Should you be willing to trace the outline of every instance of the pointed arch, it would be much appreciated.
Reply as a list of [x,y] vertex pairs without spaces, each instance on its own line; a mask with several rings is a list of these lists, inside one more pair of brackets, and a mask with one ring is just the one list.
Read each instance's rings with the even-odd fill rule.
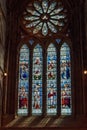
[[33,66],[32,81],[32,114],[34,115],[38,115],[42,114],[42,79],[43,65],[42,51],[42,47],[38,44],[37,44],[34,49],[33,52]]
[[47,114],[50,115],[56,115],[57,113],[57,55],[55,46],[52,44],[50,44],[47,50]]
[[61,115],[71,115],[72,111],[72,103],[71,88],[71,60],[70,49],[67,43],[63,43],[62,47],[61,45],[60,54],[60,75],[61,89]]
[[28,115],[28,107],[29,97],[28,99],[29,95],[29,49],[25,43],[20,49],[19,60],[19,72],[18,77],[19,75],[18,86],[18,113],[17,111],[18,115],[24,115],[22,116],[27,115]]

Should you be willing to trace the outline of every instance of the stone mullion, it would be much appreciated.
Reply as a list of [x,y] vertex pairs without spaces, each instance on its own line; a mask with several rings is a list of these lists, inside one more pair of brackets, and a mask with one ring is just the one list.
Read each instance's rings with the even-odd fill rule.
[[33,59],[33,50],[28,51],[30,52],[30,56],[29,69],[29,115],[32,115],[32,73]]
[[60,79],[61,81],[60,72],[60,48],[58,46],[57,57],[57,115],[61,115],[61,82]]
[[47,69],[47,55],[46,50],[43,50],[43,77],[42,81],[43,93],[42,91],[43,95],[42,93],[43,100],[42,105],[42,115],[45,116],[47,112],[46,113],[47,109],[47,104],[46,106],[47,102],[47,88],[46,90],[47,86],[47,80],[46,75],[47,71],[46,67]]

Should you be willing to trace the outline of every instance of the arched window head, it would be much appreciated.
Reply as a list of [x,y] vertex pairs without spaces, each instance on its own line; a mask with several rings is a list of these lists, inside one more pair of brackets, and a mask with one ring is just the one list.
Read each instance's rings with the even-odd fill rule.
[[27,5],[27,6],[21,18],[22,20],[21,19],[22,23],[22,26],[26,31],[34,36],[35,35],[42,37],[50,36],[54,34],[59,34],[57,33],[62,32],[67,25],[68,23],[68,15],[67,10],[64,6],[61,0],[52,0],[54,1],[48,0],[35,0],[31,2]]

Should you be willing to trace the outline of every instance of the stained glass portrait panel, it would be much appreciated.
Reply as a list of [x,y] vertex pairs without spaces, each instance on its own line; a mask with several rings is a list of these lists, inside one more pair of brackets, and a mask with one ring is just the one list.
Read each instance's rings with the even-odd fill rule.
[[70,50],[69,46],[65,43],[61,46],[60,55],[60,71],[61,85],[61,114],[64,115],[71,115],[72,111],[72,106],[71,91],[71,63]]
[[24,44],[21,48],[20,50],[19,63],[19,75],[18,90],[18,115],[27,115],[28,113],[28,107],[29,97],[28,99],[29,95],[28,97],[29,93],[29,51],[28,47]]
[[43,65],[42,50],[41,46],[39,44],[34,48],[33,55],[33,70],[32,77],[33,77],[32,84],[32,114],[34,115],[38,115],[42,113],[42,75]]
[[57,57],[56,50],[53,44],[50,44],[50,45],[47,50],[47,114],[50,115],[55,115],[57,112]]

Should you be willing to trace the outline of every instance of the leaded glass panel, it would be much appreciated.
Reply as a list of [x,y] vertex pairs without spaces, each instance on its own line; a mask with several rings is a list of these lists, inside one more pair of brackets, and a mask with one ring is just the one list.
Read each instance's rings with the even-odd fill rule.
[[43,65],[42,50],[41,46],[39,44],[34,48],[33,55],[33,71],[32,75],[33,79],[32,84],[32,114],[34,115],[38,115],[42,113],[42,75]]
[[47,55],[47,114],[50,115],[55,115],[57,112],[57,57],[56,50],[53,44],[50,44],[49,48],[48,46]]
[[71,96],[71,63],[70,50],[69,46],[65,43],[61,46],[60,55],[60,72],[61,76],[60,74],[61,78],[61,114],[64,115],[71,115],[72,111],[72,107]]
[[23,14],[22,19],[22,24],[28,33],[31,32],[32,32],[33,35],[37,34],[37,36],[49,36],[53,34],[58,33],[65,28],[63,27],[66,26],[68,22],[65,21],[68,21],[67,12],[67,8],[66,10],[62,2],[55,0],[56,1],[45,0],[39,1],[41,0],[35,0],[31,2],[33,3],[31,4],[30,2],[28,5],[26,8],[26,9]]
[[29,92],[29,50],[27,46],[25,45],[23,45],[20,50],[19,63],[19,75],[18,90],[18,115],[27,115],[28,113],[28,106],[29,98],[28,99]]

